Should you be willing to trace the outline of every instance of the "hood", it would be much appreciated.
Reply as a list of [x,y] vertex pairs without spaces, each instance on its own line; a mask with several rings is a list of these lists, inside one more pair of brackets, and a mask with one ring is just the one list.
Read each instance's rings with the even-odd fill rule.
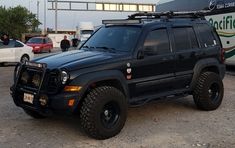
[[58,54],[52,55],[45,57],[35,59],[34,61],[40,63],[46,63],[48,68],[51,69],[61,68],[65,68],[71,71],[75,69],[89,67],[89,66],[93,66],[104,63],[105,61],[110,60],[110,61],[116,59],[125,57],[123,53],[121,54],[107,52],[97,51],[93,51],[77,50],[73,50],[75,51],[71,51]]

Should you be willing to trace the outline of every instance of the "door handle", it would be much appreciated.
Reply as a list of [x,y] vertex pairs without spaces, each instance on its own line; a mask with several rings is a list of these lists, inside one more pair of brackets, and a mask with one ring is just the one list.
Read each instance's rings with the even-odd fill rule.
[[170,57],[166,57],[162,58],[162,61],[166,61],[173,60],[175,58],[172,56]]
[[184,59],[184,56],[180,54],[178,56],[179,59]]

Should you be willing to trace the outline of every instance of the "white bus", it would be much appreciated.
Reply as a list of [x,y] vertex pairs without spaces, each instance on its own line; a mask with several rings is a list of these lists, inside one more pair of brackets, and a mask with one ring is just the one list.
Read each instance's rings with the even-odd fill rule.
[[156,11],[160,12],[161,11],[193,11],[206,10],[210,10],[210,12],[206,14],[206,18],[216,29],[221,39],[222,44],[224,49],[226,52],[225,56],[226,58],[226,64],[229,65],[235,65],[235,0],[190,0],[192,1],[186,0],[174,0],[168,1],[164,0],[160,0],[156,7]]

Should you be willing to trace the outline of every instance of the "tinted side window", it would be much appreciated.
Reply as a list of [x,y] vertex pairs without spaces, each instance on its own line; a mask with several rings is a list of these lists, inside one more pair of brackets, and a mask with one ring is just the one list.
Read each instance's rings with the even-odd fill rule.
[[187,28],[173,28],[173,32],[175,43],[175,47],[176,51],[184,50],[189,49],[190,49],[190,42],[188,34]]
[[170,50],[170,46],[169,41],[168,34],[166,29],[158,29],[160,30],[155,30],[150,32],[147,36],[144,43],[144,49],[145,53],[147,56],[163,54],[171,52]]
[[214,40],[215,40],[214,36],[212,32],[212,29],[206,24],[199,24],[197,27],[197,29],[199,33],[200,37],[200,41],[203,47],[213,46],[214,44]]
[[24,45],[17,41],[15,43],[15,47],[23,47]]
[[196,37],[195,30],[194,32],[193,27],[192,29],[191,27],[187,29],[188,31],[189,36],[191,45],[191,48],[195,49],[193,48],[199,48],[198,42]]
[[[8,45],[3,45],[5,44],[0,45],[1,47],[0,48],[11,48],[15,47],[15,42],[17,41],[13,40],[10,40]],[[0,44],[1,44],[1,43],[0,42]]]

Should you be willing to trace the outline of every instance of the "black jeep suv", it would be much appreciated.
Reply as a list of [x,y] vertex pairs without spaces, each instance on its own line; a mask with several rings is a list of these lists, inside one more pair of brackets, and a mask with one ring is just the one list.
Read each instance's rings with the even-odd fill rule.
[[127,117],[127,108],[132,105],[137,106],[160,98],[173,97],[182,97],[186,95],[193,95],[194,101],[196,105],[199,109],[208,111],[217,109],[220,105],[222,101],[224,90],[222,80],[225,74],[224,57],[224,52],[221,46],[221,42],[215,30],[204,18],[202,13],[193,12],[187,13],[179,13],[169,12],[165,13],[139,13],[131,15],[128,19],[122,20],[103,20],[104,26],[97,30],[83,45],[80,49],[64,53],[58,54],[36,59],[32,61],[16,66],[15,71],[14,85],[11,88],[11,94],[16,105],[23,108],[26,113],[35,118],[43,118],[58,110],[62,111],[79,112],[81,120],[81,125],[88,135],[97,139],[105,139],[114,136],[120,132],[124,125]]

